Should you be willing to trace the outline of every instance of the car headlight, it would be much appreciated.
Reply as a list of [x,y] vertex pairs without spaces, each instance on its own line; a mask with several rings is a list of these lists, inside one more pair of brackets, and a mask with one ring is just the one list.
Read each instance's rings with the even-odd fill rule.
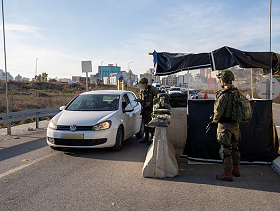
[[56,130],[57,129],[57,125],[52,119],[49,123],[48,127],[53,130]]
[[112,123],[110,120],[94,125],[92,128],[92,130],[95,131],[104,130],[110,128]]

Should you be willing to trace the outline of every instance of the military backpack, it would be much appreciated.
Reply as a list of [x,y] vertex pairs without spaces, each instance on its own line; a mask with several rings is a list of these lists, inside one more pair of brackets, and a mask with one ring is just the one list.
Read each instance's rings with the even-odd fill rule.
[[238,91],[236,92],[230,92],[230,96],[232,99],[232,116],[231,118],[235,121],[239,123],[245,123],[250,121],[252,117],[252,110],[250,102],[243,94]]

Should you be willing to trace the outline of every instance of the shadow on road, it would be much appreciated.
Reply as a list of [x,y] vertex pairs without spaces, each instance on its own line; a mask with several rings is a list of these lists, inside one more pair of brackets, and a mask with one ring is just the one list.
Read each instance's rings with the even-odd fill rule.
[[216,174],[221,174],[223,171],[223,164],[214,164],[209,163],[197,164],[190,164],[179,162],[179,175],[176,177],[163,179],[167,181],[182,182],[200,184],[204,184],[225,187],[230,187],[244,189],[272,192],[280,193],[280,178],[278,174],[272,169],[270,165],[240,165],[241,177],[233,177],[234,181],[232,182],[221,181],[216,179]]
[[0,161],[6,160],[16,156],[18,156],[44,147],[47,146],[46,139],[44,138],[40,138],[27,142],[23,143],[2,149],[1,148],[0,155]]
[[[182,160],[178,159],[179,173],[178,177],[161,179],[161,181],[166,181],[200,184],[205,184],[226,187],[231,187],[245,189],[280,193],[280,177],[269,165],[241,165],[241,177],[235,178],[233,182],[225,182],[214,179],[217,173],[222,173],[223,169],[222,164],[188,164],[186,159]],[[140,162],[144,163],[149,145],[139,143],[140,139],[133,137],[125,141],[125,142],[122,150],[118,152],[107,149],[63,149],[59,156],[84,157],[84,158],[106,160],[119,161]],[[9,147],[0,150],[0,161],[6,160],[44,147],[51,153],[54,151],[47,145],[45,137],[33,140]],[[145,178],[148,180],[153,180],[153,178]],[[138,170],[142,172],[142,169]]]
[[110,160],[122,161],[139,162],[144,162],[146,157],[147,151],[149,146],[146,144],[141,144],[139,143],[141,139],[138,139],[134,137],[131,137],[124,142],[123,147],[121,151],[112,151],[112,150],[108,148],[100,149],[65,149],[62,150],[66,155],[78,157],[82,157],[95,159]]
[[[178,166],[179,164],[179,176],[172,178],[159,179],[161,180],[177,182],[182,182],[200,184],[205,184],[219,186],[239,188],[243,189],[258,190],[263,191],[280,193],[280,178],[278,174],[268,165],[241,165],[241,177],[235,178],[233,182],[228,182],[220,181],[215,178],[217,173],[222,173],[223,169],[222,164],[211,164],[207,163],[199,164],[194,164],[188,165],[186,158],[185,161],[179,159]],[[108,149],[73,150],[63,152],[70,156],[83,157],[95,159],[124,161],[139,162],[144,162],[148,148],[147,144],[139,144],[139,140],[135,138],[131,138],[126,141],[122,151],[118,152],[111,151]],[[153,178],[146,178],[147,180],[150,179],[155,179]]]

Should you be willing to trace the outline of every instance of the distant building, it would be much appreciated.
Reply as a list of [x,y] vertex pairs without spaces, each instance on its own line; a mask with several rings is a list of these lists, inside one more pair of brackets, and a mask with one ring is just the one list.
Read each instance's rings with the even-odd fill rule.
[[24,81],[29,82],[30,80],[30,78],[24,77],[22,77],[22,81]]
[[[0,69],[0,80],[6,80],[6,73],[2,70],[4,69]],[[7,80],[13,80],[13,78],[9,72],[7,72]]]
[[207,83],[209,77],[210,78],[211,77],[211,73],[212,69],[210,68],[203,68],[205,69],[200,69],[200,75],[201,81],[205,81],[203,82]]
[[199,81],[200,83],[201,79],[199,74],[196,74],[194,77],[194,81],[198,82]]
[[0,80],[5,80],[5,71],[4,73],[3,69],[0,69]]
[[125,81],[126,81],[132,85],[136,83],[137,80],[138,82],[138,77],[135,73],[134,75],[133,73],[130,69],[129,72],[125,75],[123,75]]
[[145,74],[140,74],[140,78],[147,78],[148,80],[148,84],[151,85],[153,83],[152,78],[153,75],[149,73],[143,73]]
[[59,79],[58,80],[58,81],[64,83],[68,83],[68,81],[72,80],[69,78],[61,78]]
[[120,73],[121,71],[121,67],[117,66],[117,63],[115,66],[112,64],[108,64],[108,66],[98,66],[98,71],[99,77],[102,81],[103,77],[109,77],[111,73]]
[[22,81],[22,76],[19,75],[19,74],[15,77],[15,81]]
[[[161,83],[160,78],[160,76],[154,75],[154,68],[149,68],[144,75],[148,76],[145,78],[148,78],[150,84],[150,82],[149,78],[151,78],[151,84],[154,83],[159,83],[159,84]],[[141,76],[140,78],[142,78]]]
[[167,77],[163,77],[162,80],[162,85],[175,86],[179,85],[177,83],[177,76],[175,75],[168,75]]
[[190,82],[190,83],[194,81],[193,76],[190,72],[189,77],[188,74],[185,74],[183,75],[184,79],[184,85],[187,86],[188,86],[188,82]]
[[184,82],[184,76],[183,75],[179,75],[177,78],[177,85],[181,86],[185,85]]
[[90,79],[91,83],[99,83],[99,73],[97,73],[93,75],[90,75]]
[[72,76],[72,81],[77,81],[81,82],[81,78],[83,77],[80,76]]
[[125,71],[121,71],[117,73],[111,73],[109,78],[108,76],[108,81],[107,79],[105,83],[105,79],[104,82],[105,85],[106,83],[107,81],[107,84],[116,85],[117,85],[118,81],[121,80],[121,81],[124,80],[125,77],[124,76],[128,73]]
[[109,79],[109,77],[103,77],[103,84],[109,84],[110,77]]
[[136,83],[137,80],[138,82],[138,77],[135,73],[134,75],[130,69],[128,73],[125,71],[121,71],[117,73],[111,73],[109,77],[103,77],[104,83],[104,84],[117,85],[118,83],[118,81],[126,81],[131,85]]

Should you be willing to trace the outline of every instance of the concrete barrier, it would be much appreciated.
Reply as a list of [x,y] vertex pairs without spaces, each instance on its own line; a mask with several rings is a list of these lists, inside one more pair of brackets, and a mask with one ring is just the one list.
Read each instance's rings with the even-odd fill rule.
[[272,162],[272,166],[275,171],[280,175],[280,156],[279,156]]
[[175,154],[175,150],[171,143],[168,141],[166,133],[166,127],[156,127],[155,129],[154,140],[150,147],[149,147],[142,171],[144,177],[153,177],[160,178],[173,177],[177,176],[179,171],[177,162]]
[[186,143],[187,135],[187,108],[183,107],[179,107],[181,108],[172,108],[171,111],[171,115],[170,124],[167,128],[167,137],[169,141],[170,141],[174,148],[179,149],[183,149]]

